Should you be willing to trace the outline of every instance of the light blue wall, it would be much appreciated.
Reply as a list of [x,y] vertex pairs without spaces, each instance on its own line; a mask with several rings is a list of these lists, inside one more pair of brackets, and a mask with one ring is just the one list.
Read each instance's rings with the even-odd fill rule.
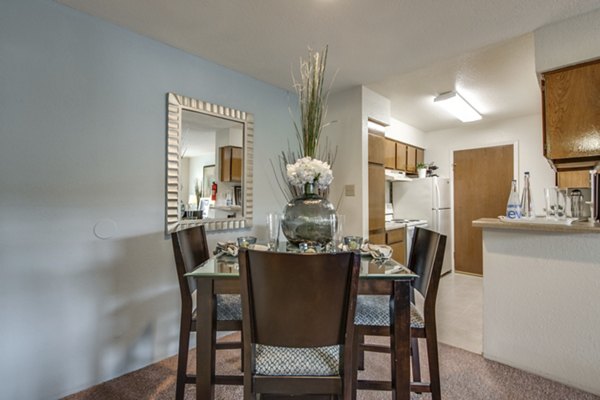
[[[0,399],[48,399],[66,395],[176,353],[178,327],[179,299],[170,241],[164,239],[164,220],[166,92],[174,92],[255,113],[255,223],[260,226],[268,210],[282,209],[284,203],[273,182],[269,160],[295,140],[288,112],[289,96],[287,92],[47,0],[1,0],[0,5],[0,355]],[[94,226],[111,231],[111,221],[117,223],[112,239],[99,240],[93,233]],[[209,237],[212,244],[217,238],[238,236],[239,232]]]

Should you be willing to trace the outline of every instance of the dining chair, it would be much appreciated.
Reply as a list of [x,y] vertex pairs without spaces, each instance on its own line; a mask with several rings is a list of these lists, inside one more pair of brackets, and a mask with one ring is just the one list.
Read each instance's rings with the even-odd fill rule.
[[[433,400],[441,400],[441,395],[435,311],[435,306],[446,242],[446,236],[424,228],[416,227],[407,267],[419,276],[414,280],[411,307],[411,356],[413,377],[410,390],[417,393],[430,392]],[[390,317],[389,296],[362,295],[357,298],[357,307],[355,320],[356,328],[356,339],[360,348],[353,372],[353,385],[358,388],[357,372],[364,351],[391,353],[394,360],[393,349],[388,345],[366,344],[363,339],[365,335],[380,336],[389,336],[391,332],[390,327],[391,321]],[[430,383],[422,383],[419,358],[419,338],[425,338],[428,358]],[[390,382],[363,381],[362,388],[381,389],[389,389]],[[422,312],[414,303],[414,296],[422,296],[423,302]],[[392,380],[390,388],[395,389],[395,384]]]
[[[176,232],[171,234],[182,305],[181,313],[176,388],[176,400],[184,399],[185,384],[195,384],[196,376],[187,373],[187,367],[190,333],[196,331],[196,280],[184,276],[210,257],[204,226],[197,226]],[[241,300],[239,295],[217,295],[217,316],[216,331],[242,331],[242,326]],[[216,349],[242,349],[242,342],[232,342],[216,343]]]
[[242,296],[244,349],[244,399],[254,399],[257,393],[275,395],[326,395],[347,399],[351,398],[352,354],[355,309],[361,257],[357,253],[309,254],[265,252],[242,249],[239,254],[240,275]]

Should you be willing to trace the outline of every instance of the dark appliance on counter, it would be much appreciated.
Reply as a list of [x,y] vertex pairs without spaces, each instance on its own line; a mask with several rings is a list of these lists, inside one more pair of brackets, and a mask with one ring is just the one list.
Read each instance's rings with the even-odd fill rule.
[[600,222],[600,165],[598,165],[590,171],[591,197],[591,216],[592,222]]

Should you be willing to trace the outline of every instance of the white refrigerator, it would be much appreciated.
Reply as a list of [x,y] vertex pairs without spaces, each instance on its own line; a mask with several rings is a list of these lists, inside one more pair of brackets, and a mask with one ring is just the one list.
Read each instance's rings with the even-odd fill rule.
[[453,244],[451,220],[452,216],[451,211],[451,201],[450,178],[430,177],[429,178],[415,179],[409,182],[393,182],[392,187],[392,199],[394,215],[395,219],[403,218],[408,219],[420,219],[427,220],[428,224],[428,229],[438,232],[447,236],[444,260],[442,270],[442,274],[452,271],[453,259]]

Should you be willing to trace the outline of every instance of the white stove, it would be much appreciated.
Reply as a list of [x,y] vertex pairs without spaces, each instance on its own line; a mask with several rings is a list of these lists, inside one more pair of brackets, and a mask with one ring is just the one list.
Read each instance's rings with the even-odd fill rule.
[[390,230],[397,229],[405,227],[426,226],[429,222],[426,220],[419,219],[401,218],[394,218],[393,213],[393,208],[391,203],[387,203],[385,211],[385,226],[386,230]]

